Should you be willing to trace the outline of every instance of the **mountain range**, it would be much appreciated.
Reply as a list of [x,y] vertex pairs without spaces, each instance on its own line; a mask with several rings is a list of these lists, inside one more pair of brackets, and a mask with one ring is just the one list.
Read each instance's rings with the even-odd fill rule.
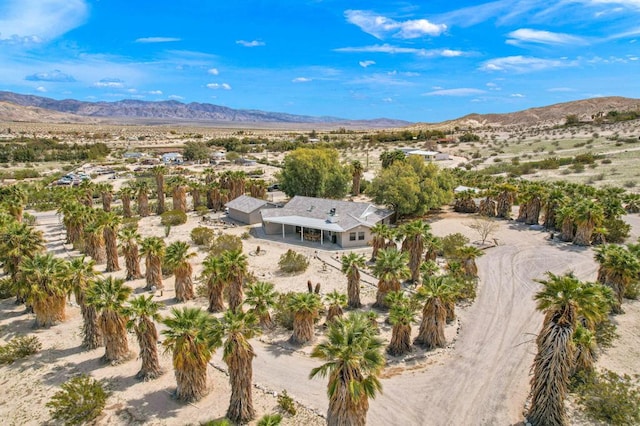
[[33,107],[81,117],[102,118],[110,119],[121,118],[148,120],[203,122],[258,123],[316,123],[337,124],[344,123],[351,124],[358,123],[375,127],[400,127],[412,124],[409,122],[384,118],[369,120],[352,120],[341,118],[325,116],[320,117],[254,110],[237,109],[206,103],[190,103],[186,104],[175,100],[153,102],[129,99],[112,102],[88,102],[71,99],[59,100],[39,96],[19,94],[0,90],[0,101],[26,107]]

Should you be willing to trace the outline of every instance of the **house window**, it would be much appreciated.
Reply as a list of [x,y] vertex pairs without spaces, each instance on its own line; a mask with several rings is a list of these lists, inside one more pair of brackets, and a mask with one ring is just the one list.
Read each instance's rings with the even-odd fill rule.
[[365,233],[363,232],[358,232],[358,239],[359,241],[363,241],[365,238]]
[[349,240],[352,241],[356,241],[356,234],[355,232],[351,232],[349,235]]

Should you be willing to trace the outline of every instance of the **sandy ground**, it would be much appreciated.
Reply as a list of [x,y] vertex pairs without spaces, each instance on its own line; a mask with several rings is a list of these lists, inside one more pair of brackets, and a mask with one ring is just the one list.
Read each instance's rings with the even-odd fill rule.
[[[534,339],[543,318],[536,312],[532,297],[538,286],[533,282],[549,270],[559,274],[573,269],[581,279],[595,279],[596,266],[592,250],[547,240],[548,234],[514,222],[501,222],[496,237],[500,245],[489,249],[478,261],[480,280],[477,300],[471,306],[458,308],[459,320],[446,328],[449,348],[428,352],[416,350],[404,359],[390,357],[383,373],[383,394],[371,402],[367,423],[374,425],[513,425],[521,422],[529,388],[529,370],[535,352]],[[24,314],[24,309],[7,300],[0,302],[0,338],[5,342],[15,335],[36,334],[43,343],[43,350],[38,354],[9,366],[0,366],[0,413],[4,424],[19,425],[53,424],[44,405],[60,384],[77,373],[85,372],[108,382],[113,394],[99,423],[111,425],[132,424],[172,425],[193,424],[225,416],[230,390],[220,350],[214,356],[209,370],[211,393],[193,405],[179,403],[171,397],[175,384],[169,353],[161,358],[167,373],[156,381],[141,383],[134,378],[140,363],[135,359],[116,367],[101,364],[102,349],[87,352],[80,349],[80,314],[76,305],[70,301],[67,321],[50,329],[33,330],[33,315]],[[309,371],[320,363],[308,355],[313,345],[295,348],[288,344],[289,332],[277,330],[252,340],[257,356],[254,361],[254,398],[258,416],[278,410],[275,393],[285,389],[300,405],[298,416],[286,418],[284,424],[311,425],[324,423],[321,416],[327,409],[326,379],[308,380]],[[278,291],[306,291],[306,281],[321,282],[323,295],[334,289],[345,291],[346,279],[339,271],[337,256],[345,253],[334,246],[317,247],[294,240],[251,238],[244,241],[250,269],[258,279],[274,282]],[[636,302],[625,305],[627,313],[616,318],[620,337],[612,348],[602,355],[599,365],[623,373],[640,373],[640,304]],[[64,232],[57,217],[50,213],[38,213],[39,227],[46,233],[50,250],[62,256],[77,255],[63,244]],[[433,232],[441,236],[458,231],[475,240],[475,232],[467,227],[471,217],[447,212],[431,219]],[[278,273],[275,266],[280,255],[290,247],[310,258],[310,266],[304,274],[289,276]],[[191,215],[188,223],[173,228],[165,241],[189,240],[189,231],[199,224],[199,218]],[[164,230],[156,216],[140,221],[140,231],[144,236],[155,235],[164,237]],[[363,302],[370,305],[375,297],[375,278],[364,273],[362,290]],[[166,303],[163,315],[174,305],[173,277],[165,280],[165,291],[156,298]],[[241,235],[250,229],[244,226],[208,225],[219,231]],[[634,226],[634,241],[640,231],[638,215],[627,217]],[[200,251],[194,262],[196,276],[200,273],[204,252]],[[383,337],[388,340],[390,329],[380,316],[379,321]],[[139,293],[144,285],[144,279],[128,283]],[[206,307],[205,299],[196,299],[187,305]],[[316,328],[317,340],[323,338],[322,320]],[[136,340],[130,335],[131,350],[137,352]],[[370,249],[364,248],[356,251],[369,255]],[[258,244],[264,254],[254,255]],[[123,270],[114,276],[124,276]]]

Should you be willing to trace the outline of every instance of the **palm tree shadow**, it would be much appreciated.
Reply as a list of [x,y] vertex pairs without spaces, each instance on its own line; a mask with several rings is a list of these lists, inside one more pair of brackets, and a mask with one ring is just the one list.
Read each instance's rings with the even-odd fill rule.
[[276,341],[278,342],[272,342],[265,346],[266,350],[272,354],[276,357],[285,356],[289,356],[298,349],[305,345],[297,346],[293,345],[287,340]]
[[145,421],[149,421],[146,414],[141,413],[153,413],[153,417],[162,419],[175,418],[179,410],[183,408],[186,403],[179,401],[175,398],[174,393],[166,388],[162,388],[152,392],[146,393],[140,398],[128,400],[128,406],[120,411],[126,411],[133,410],[137,417],[141,414],[146,418]]

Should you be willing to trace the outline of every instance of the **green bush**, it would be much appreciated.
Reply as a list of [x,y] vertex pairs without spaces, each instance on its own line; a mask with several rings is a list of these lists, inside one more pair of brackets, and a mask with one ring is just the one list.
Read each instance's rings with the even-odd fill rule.
[[209,247],[215,238],[215,233],[212,229],[205,227],[197,227],[192,230],[190,235],[193,243],[199,246],[204,246]]
[[288,307],[290,299],[297,293],[294,292],[288,292],[279,294],[274,309],[274,320],[278,325],[283,327],[288,330],[293,330],[293,326],[294,316],[292,311]]
[[222,234],[215,239],[211,244],[209,251],[212,256],[217,256],[221,254],[226,251],[233,250],[242,250],[243,245],[240,237],[232,235],[226,234]]
[[177,210],[170,210],[172,211],[167,211],[161,214],[161,224],[164,226],[174,226],[183,224],[187,222],[187,216],[184,212]]
[[295,405],[295,403],[292,398],[288,395],[286,390],[284,390],[277,397],[279,408],[285,412],[291,415],[295,415],[297,411]]
[[617,218],[605,221],[605,225],[607,229],[606,240],[607,238],[607,243],[622,243],[630,234],[631,226],[621,219]]
[[102,383],[85,374],[75,377],[61,385],[62,390],[58,391],[46,405],[50,409],[50,413],[54,420],[58,420],[66,425],[78,425],[92,421],[101,414],[105,406],[109,394],[104,388]]
[[0,299],[5,299],[7,298],[16,296],[15,288],[12,281],[10,277],[6,277],[1,279],[0,280]]
[[447,258],[455,258],[459,249],[469,243],[469,238],[460,233],[454,233],[446,236],[442,238],[442,253],[438,253]]
[[36,336],[20,336],[12,339],[5,345],[0,346],[0,364],[11,364],[17,360],[36,353],[42,348],[42,345]]
[[309,264],[308,260],[305,256],[290,249],[281,256],[278,263],[280,270],[286,273],[301,272],[306,270]]
[[602,373],[594,373],[584,378],[583,384],[578,385],[576,390],[578,402],[582,405],[588,416],[595,420],[614,425],[632,425],[640,423],[640,392],[637,379],[626,375],[621,375],[605,369]]
[[206,206],[202,205],[199,205],[199,206],[195,208],[195,210],[199,216],[205,216],[209,211],[209,210]]
[[278,426],[281,424],[282,420],[283,419],[281,414],[277,413],[275,414],[269,414],[265,415],[261,418],[258,421],[257,426]]

